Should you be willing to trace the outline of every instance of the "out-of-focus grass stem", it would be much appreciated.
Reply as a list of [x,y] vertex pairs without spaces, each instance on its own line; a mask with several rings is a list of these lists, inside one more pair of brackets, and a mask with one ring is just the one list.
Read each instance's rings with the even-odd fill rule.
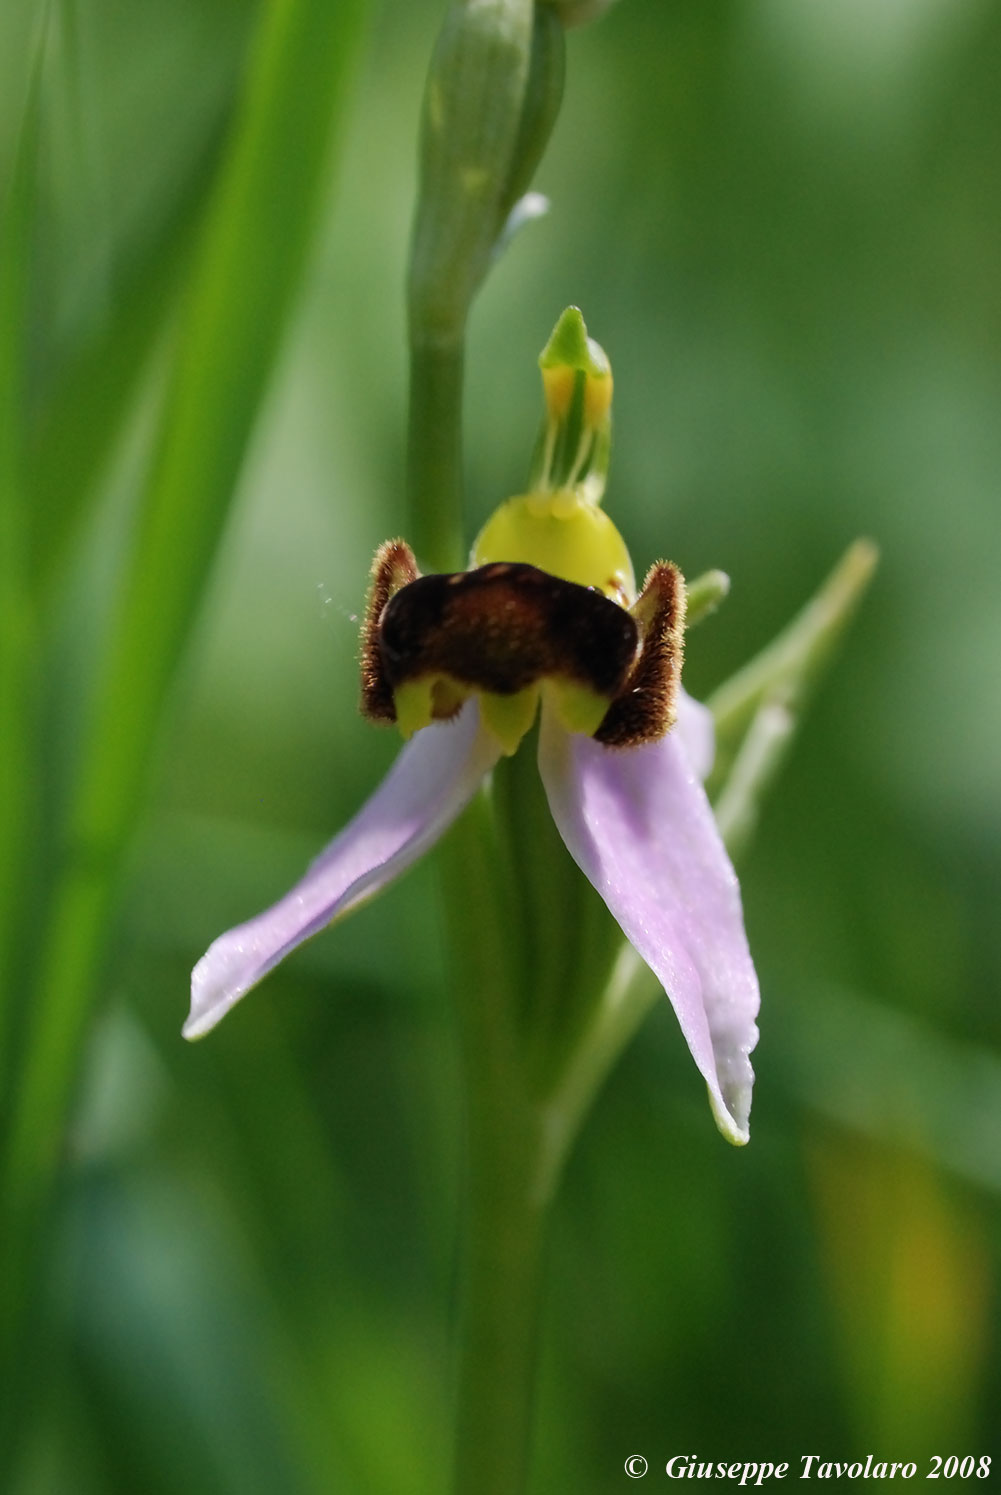
[[42,605],[59,582],[78,535],[87,522],[93,497],[100,492],[100,476],[128,420],[156,349],[176,321],[179,293],[191,268],[198,226],[203,222],[218,169],[221,125],[187,177],[161,232],[128,272],[105,322],[58,378],[31,423],[27,477],[30,485],[29,560]]
[[0,1114],[6,1109],[11,1043],[11,1005],[18,989],[18,952],[31,873],[29,869],[36,784],[36,618],[28,564],[28,509],[23,446],[24,418],[23,372],[29,299],[29,265],[37,168],[41,92],[39,59],[29,93],[12,174],[0,216],[0,1066]]
[[100,970],[123,855],[140,806],[164,704],[221,539],[239,471],[291,315],[319,209],[325,199],[330,136],[342,107],[362,38],[367,0],[267,0],[252,49],[243,97],[196,255],[150,479],[138,514],[131,558],[119,599],[63,846],[22,1065],[13,1094],[2,1181],[8,1217],[3,1234],[4,1270],[0,1274],[2,1350],[9,1355],[19,1343],[21,1309],[38,1255],[37,1235],[57,1172],[65,1126],[91,1018],[98,1003]]
[[[775,640],[717,689],[707,703],[713,712],[717,738],[717,758],[707,787],[714,802],[728,780],[748,730],[766,700],[779,704],[795,721],[801,714],[816,682],[829,663],[868,586],[879,560],[879,549],[871,540],[860,538],[849,546],[818,590]],[[732,804],[727,812],[728,817],[735,813]]]

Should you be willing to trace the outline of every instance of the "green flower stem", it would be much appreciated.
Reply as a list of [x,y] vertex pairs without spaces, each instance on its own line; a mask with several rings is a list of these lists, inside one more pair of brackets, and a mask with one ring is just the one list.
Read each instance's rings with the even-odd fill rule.
[[516,1495],[525,1488],[528,1471],[545,1232],[548,1213],[545,1202],[533,1193],[540,1148],[540,1127],[538,1113],[517,1102],[509,1082],[500,1087],[477,1087],[469,1112],[469,1176],[453,1482],[453,1495]]
[[538,735],[537,728],[521,745],[514,757],[500,761],[493,773],[493,803],[500,836],[514,873],[512,880],[517,906],[515,924],[523,953],[525,974],[518,1008],[527,1085],[546,1111],[569,1057],[588,1029],[613,971],[622,936],[603,901],[571,859],[552,817],[538,768]]
[[[547,1198],[538,1191],[544,1153],[544,1115],[529,1086],[522,1020],[532,977],[531,940],[519,915],[521,896],[512,872],[515,854],[493,799],[484,793],[455,827],[442,850],[465,1081],[467,1146],[454,1469],[454,1495],[519,1495],[526,1480]],[[429,74],[422,131],[421,176],[409,273],[410,401],[408,455],[408,530],[422,566],[435,571],[460,570],[466,559],[462,496],[462,415],[464,342],[472,300],[504,240],[505,224],[536,167],[556,116],[563,87],[563,28],[555,13],[528,0],[453,0],[438,40]]]
[[523,965],[510,917],[513,899],[503,848],[498,844],[492,805],[485,793],[454,829],[444,849],[445,891],[456,976],[456,990],[465,1083],[466,1157],[453,1495],[519,1495],[527,1473],[546,1202],[535,1187],[542,1148],[541,1115],[526,1092],[517,1018],[523,993]]
[[438,342],[415,331],[411,339],[408,465],[408,533],[422,568],[434,572],[451,572],[462,569],[466,562],[462,515],[462,410],[464,363],[462,338]]

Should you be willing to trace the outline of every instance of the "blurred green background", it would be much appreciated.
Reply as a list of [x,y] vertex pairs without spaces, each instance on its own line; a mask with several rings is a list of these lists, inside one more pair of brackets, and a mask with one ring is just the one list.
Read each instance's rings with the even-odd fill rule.
[[[747,922],[764,992],[751,1147],[726,1148],[666,1003],[627,1052],[586,1125],[555,1216],[541,1364],[533,1492],[602,1492],[626,1486],[625,1457],[721,1459],[889,1459],[1001,1454],[998,1268],[1001,1261],[1001,586],[1001,6],[988,0],[621,0],[602,23],[570,35],[567,100],[535,185],[553,201],[493,272],[471,323],[468,388],[469,531],[523,482],[540,403],[534,360],[562,306],[576,301],[616,369],[616,445],[607,505],[642,568],[667,554],[690,575],[718,565],[733,576],[731,600],[689,643],[688,688],[705,695],[782,626],[857,533],[879,541],[884,563],[742,868]],[[222,537],[164,712],[141,813],[132,811],[53,1211],[32,1248],[41,1281],[17,1413],[23,1437],[13,1495],[285,1495],[440,1492],[447,1470],[460,1105],[433,861],[292,960],[197,1048],[180,1041],[190,967],[215,935],[277,897],[375,784],[397,747],[356,716],[356,627],[373,549],[403,527],[404,277],[421,88],[442,0],[386,0],[369,8],[320,184],[317,230],[294,278],[278,359],[233,347],[234,388],[255,356],[265,383]],[[8,864],[22,900],[6,998],[9,1053],[22,1062],[71,802],[162,413],[193,263],[263,9],[240,0],[56,0],[39,64],[42,3],[6,0],[0,12],[0,184],[9,185],[36,125],[28,273],[3,316],[28,328],[19,430],[33,567],[28,732],[8,689],[0,753],[34,807]],[[285,230],[269,219],[239,243],[250,264]],[[131,639],[139,699],[146,639]]]

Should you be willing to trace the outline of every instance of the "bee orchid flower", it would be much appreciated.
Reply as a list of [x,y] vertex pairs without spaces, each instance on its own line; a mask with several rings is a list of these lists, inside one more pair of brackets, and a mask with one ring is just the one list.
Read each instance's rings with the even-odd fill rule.
[[611,380],[599,348],[588,339],[568,379],[566,357],[542,363],[550,418],[532,491],[504,503],[479,535],[468,572],[420,576],[411,549],[400,539],[386,543],[376,555],[362,637],[362,710],[371,720],[395,723],[408,740],[381,786],[286,895],[270,909],[218,938],[193,971],[191,1012],[183,1034],[198,1039],[294,948],[377,893],[433,846],[476,793],[501,757],[516,752],[538,719],[537,762],[553,819],[570,854],[667,993],[708,1092],[719,1129],[734,1143],[746,1143],[753,1074],[748,1056],[757,1038],[758,985],[744,929],[738,884],[702,785],[713,758],[712,716],[680,689],[687,591],[679,570],[667,561],[653,565],[638,596],[625,543],[596,500],[596,457],[606,439]]

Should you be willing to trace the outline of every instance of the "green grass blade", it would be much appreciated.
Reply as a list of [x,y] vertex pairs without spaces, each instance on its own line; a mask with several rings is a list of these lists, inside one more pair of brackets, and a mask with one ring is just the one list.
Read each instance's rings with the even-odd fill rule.
[[[777,764],[776,754],[788,742],[818,680],[828,666],[871,581],[879,559],[878,547],[869,539],[853,541],[811,599],[772,642],[715,691],[707,703],[713,713],[716,730],[716,760],[706,787],[714,803],[722,794],[748,732],[762,707],[774,705],[790,717],[787,731],[776,717],[759,720],[758,739],[744,764],[740,794],[757,798],[757,779],[763,792]],[[744,812],[733,800],[727,807],[728,824],[732,822],[734,834],[744,836]]]
[[31,500],[30,555],[32,570],[43,586],[52,580],[84,519],[98,480],[124,426],[157,341],[176,309],[178,290],[190,268],[192,251],[218,165],[218,140],[212,138],[193,168],[159,234],[126,276],[118,303],[106,323],[62,372],[32,423],[27,471]]
[[0,225],[0,724],[0,1024],[0,1096],[3,1092],[10,1042],[9,1005],[18,986],[16,975],[19,935],[30,876],[28,867],[34,817],[35,630],[34,605],[28,570],[28,515],[24,452],[24,372],[30,280],[29,269],[38,163],[41,55],[39,51]]
[[[45,39],[39,44],[0,222],[0,1122],[7,1121],[15,1019],[14,1003],[24,988],[22,932],[34,887],[39,776],[35,772],[38,721],[36,608],[29,577],[27,490],[25,482],[24,417],[31,245],[35,216],[41,118],[41,77]],[[22,1408],[15,1381],[4,1391],[0,1377],[0,1472],[13,1437],[12,1428]]]
[[138,521],[130,569],[119,599],[107,663],[96,697],[89,740],[71,816],[32,1013],[32,1029],[17,1093],[5,1167],[9,1220],[3,1234],[9,1259],[0,1283],[7,1305],[6,1348],[16,1347],[19,1326],[9,1310],[23,1297],[37,1248],[37,1230],[58,1164],[65,1120],[96,995],[97,980],[120,860],[139,806],[162,706],[218,545],[247,443],[288,323],[327,182],[328,148],[332,127],[339,117],[362,35],[366,0],[272,0],[265,5],[249,67],[245,93],[194,266],[157,451]]

